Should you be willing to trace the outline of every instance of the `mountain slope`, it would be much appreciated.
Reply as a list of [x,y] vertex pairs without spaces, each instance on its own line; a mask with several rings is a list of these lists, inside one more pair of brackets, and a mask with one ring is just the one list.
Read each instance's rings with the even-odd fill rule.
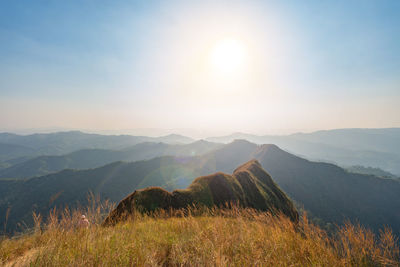
[[400,214],[395,210],[400,210],[400,183],[398,180],[384,179],[368,175],[355,174],[349,173],[333,164],[313,162],[300,158],[281,150],[277,147],[273,146],[261,146],[254,155],[275,179],[278,184],[292,199],[301,204],[314,215],[328,222],[341,223],[345,218],[354,221],[358,221],[376,230],[385,225],[389,225],[400,234]]
[[14,144],[0,143],[0,162],[1,162],[15,158],[16,158],[35,155],[35,150],[31,148],[24,146],[16,144]]
[[185,208],[194,204],[198,205],[200,204],[209,207],[215,206],[219,207],[231,203],[237,203],[243,207],[248,207],[264,211],[277,212],[281,212],[290,218],[293,222],[298,222],[298,215],[292,203],[273,181],[270,175],[263,170],[260,164],[256,160],[252,160],[239,167],[230,175],[221,172],[206,176],[196,178],[186,190],[176,190],[171,193],[159,187],[153,187],[135,191],[120,202],[104,221],[104,225],[113,225],[118,222],[125,219],[135,210],[148,211],[154,211],[158,209],[178,209]]

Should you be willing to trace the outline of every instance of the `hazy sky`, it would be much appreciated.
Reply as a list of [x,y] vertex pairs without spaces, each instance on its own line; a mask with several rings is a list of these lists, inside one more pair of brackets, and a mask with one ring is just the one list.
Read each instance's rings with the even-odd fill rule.
[[0,130],[56,127],[90,129],[174,128],[193,128],[211,131],[239,131],[263,134],[281,129],[296,129],[309,130],[354,127],[400,127],[400,0],[322,1],[92,1],[88,0],[66,1],[0,1]]

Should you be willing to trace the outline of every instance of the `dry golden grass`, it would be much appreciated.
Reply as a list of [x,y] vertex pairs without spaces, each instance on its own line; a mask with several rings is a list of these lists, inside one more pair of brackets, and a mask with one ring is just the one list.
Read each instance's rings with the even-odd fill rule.
[[100,222],[106,206],[98,208],[94,206],[85,211],[93,223],[89,229],[81,229],[76,227],[81,211],[71,212],[67,209],[60,213],[52,212],[46,225],[42,224],[40,217],[36,215],[36,227],[34,233],[14,239],[3,239],[0,244],[0,264],[11,266],[29,265],[34,266],[399,266],[399,252],[397,242],[390,230],[385,229],[378,238],[370,231],[357,225],[347,224],[339,229],[336,237],[330,237],[322,230],[308,222],[305,216],[297,226],[284,216],[275,216],[249,209],[231,208],[233,209],[207,209],[191,208],[187,210],[160,212],[148,215],[134,214],[131,219],[118,224],[114,227],[101,227]]

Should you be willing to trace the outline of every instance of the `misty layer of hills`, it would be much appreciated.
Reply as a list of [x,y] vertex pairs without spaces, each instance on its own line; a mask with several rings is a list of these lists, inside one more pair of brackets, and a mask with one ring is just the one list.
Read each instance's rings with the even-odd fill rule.
[[[310,161],[286,152],[275,145],[258,145],[241,139],[225,145],[210,144],[215,148],[197,149],[199,155],[190,156],[185,152],[177,156],[164,156],[133,162],[114,162],[101,167],[87,170],[65,170],[56,173],[30,179],[0,179],[0,223],[4,223],[7,210],[9,210],[8,227],[9,231],[15,230],[18,222],[32,223],[31,212],[35,211],[45,214],[53,207],[75,206],[78,202],[84,205],[89,190],[105,199],[117,202],[135,190],[151,186],[161,186],[168,190],[186,188],[197,177],[220,171],[228,173],[232,173],[236,167],[252,159],[257,159],[283,191],[294,201],[315,216],[328,223],[342,223],[345,218],[359,222],[376,230],[386,225],[391,226],[396,233],[400,233],[400,181],[393,179],[383,179],[375,176],[351,173],[333,164]],[[152,145],[147,144],[147,155],[155,155],[158,153],[150,152]],[[196,142],[200,146],[210,146],[209,142]]]
[[312,133],[301,133],[284,136],[272,136],[270,135],[260,136],[241,133],[236,133],[228,136],[207,138],[208,141],[223,143],[229,143],[236,139],[244,139],[257,144],[275,144],[287,151],[311,160],[330,162],[346,167],[354,165],[360,165],[368,167],[380,168],[396,175],[400,177],[400,128],[388,128],[384,129],[340,129],[336,130],[320,131]]
[[[160,137],[102,135],[90,134],[79,132],[63,132],[59,133],[26,135],[25,136],[0,132],[0,177],[7,178],[24,178],[56,172],[66,168],[81,169],[98,167],[118,160],[131,161],[150,158],[154,156],[169,155],[187,155],[186,151],[175,154],[169,151],[164,153],[154,153],[148,156],[137,156],[135,145],[145,142],[152,142],[170,144],[188,144],[195,141],[190,138],[178,135],[171,135]],[[205,139],[214,143],[229,143],[236,139],[244,139],[257,144],[275,144],[286,151],[305,158],[316,161],[330,162],[346,168],[356,165],[362,167],[379,168],[400,178],[400,128],[389,128],[387,129],[347,129],[323,131],[306,134],[295,134],[284,136],[260,136],[238,133],[222,137],[212,137]],[[363,170],[375,173],[372,169]],[[197,153],[196,149],[192,152]],[[207,152],[206,148],[203,152]]]
[[19,135],[8,133],[0,133],[0,162],[3,162],[21,157],[28,157],[44,155],[62,155],[83,149],[110,149],[114,150],[119,149],[123,149],[144,142],[161,142],[169,144],[184,144],[193,142],[194,140],[188,137],[173,134],[165,136],[159,137],[133,136],[127,135],[109,135],[89,134],[75,131],[64,132],[45,134]]
[[222,144],[213,143],[205,141],[196,141],[192,143],[183,145],[159,143],[153,143],[147,142],[138,144],[128,148],[120,150],[92,149],[86,149],[59,156],[41,156],[21,162],[0,170],[0,178],[25,178],[44,175],[57,172],[66,169],[86,169],[99,167],[116,161],[134,161],[143,160],[166,155],[179,156],[190,156],[201,155],[222,146]]

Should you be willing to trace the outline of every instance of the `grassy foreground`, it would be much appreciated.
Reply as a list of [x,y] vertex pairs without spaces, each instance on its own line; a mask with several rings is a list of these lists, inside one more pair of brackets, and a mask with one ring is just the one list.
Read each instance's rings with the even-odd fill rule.
[[309,223],[304,217],[297,227],[284,216],[276,217],[255,210],[234,208],[230,210],[224,209],[212,209],[206,210],[194,209],[172,212],[161,212],[151,215],[135,214],[132,219],[112,227],[101,227],[99,214],[92,214],[94,222],[88,230],[75,227],[79,213],[66,210],[60,215],[51,214],[44,230],[41,224],[40,216],[36,216],[36,232],[13,239],[3,239],[0,244],[0,265],[11,266],[255,266],[399,266],[399,250],[395,239],[390,230],[385,229],[378,238],[372,232],[361,227],[348,224],[339,229],[335,237],[328,237],[325,232]]

